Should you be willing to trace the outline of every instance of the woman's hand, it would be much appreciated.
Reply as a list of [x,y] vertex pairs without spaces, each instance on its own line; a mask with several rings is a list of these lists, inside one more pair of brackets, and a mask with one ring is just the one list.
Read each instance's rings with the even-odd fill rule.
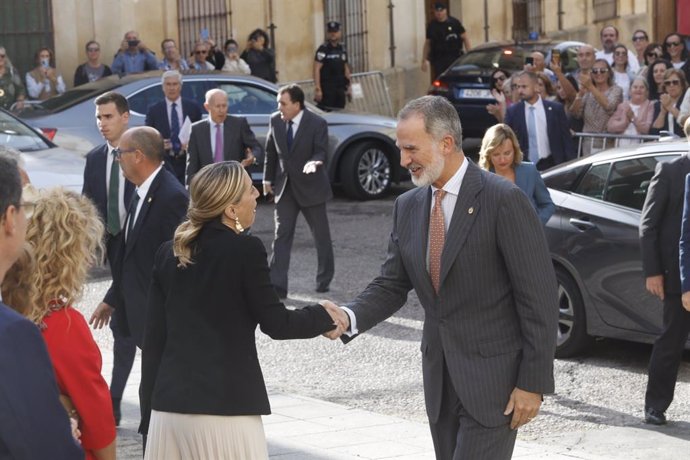
[[664,110],[668,112],[673,105],[673,101],[670,95],[669,95],[665,93],[660,95],[660,102]]

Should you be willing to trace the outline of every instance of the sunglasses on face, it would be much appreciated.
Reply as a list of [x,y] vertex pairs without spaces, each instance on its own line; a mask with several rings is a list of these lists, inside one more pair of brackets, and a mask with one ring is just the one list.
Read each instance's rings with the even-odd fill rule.
[[681,42],[668,42],[664,44],[668,48],[673,47],[677,47],[681,45]]
[[493,77],[493,80],[496,81],[502,81],[506,80],[506,77],[504,76],[497,76]]
[[647,57],[660,57],[662,56],[658,53],[652,52],[646,54]]
[[101,50],[98,48],[88,48],[87,51],[90,52],[97,52]]
[[663,84],[670,86],[679,86],[680,84],[680,80],[667,80],[663,82],[665,83]]
[[643,36],[636,36],[631,39],[634,41],[640,41],[647,40],[647,37]]
[[207,51],[195,51],[195,54],[199,55],[203,54],[207,54]]
[[608,69],[604,68],[592,68],[591,71],[594,74],[606,74],[608,71]]

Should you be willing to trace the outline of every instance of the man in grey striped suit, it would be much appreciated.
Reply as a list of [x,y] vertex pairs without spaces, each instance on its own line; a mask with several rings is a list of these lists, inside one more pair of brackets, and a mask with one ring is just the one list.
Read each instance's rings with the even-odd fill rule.
[[[380,275],[352,302],[339,311],[350,330],[340,338],[346,341],[389,317],[404,305],[409,291],[414,288],[426,313],[421,346],[426,407],[437,459],[511,459],[517,429],[537,416],[543,394],[554,391],[553,364],[557,326],[557,292],[555,276],[541,224],[526,196],[511,182],[482,170],[465,158],[461,148],[462,135],[459,117],[453,106],[443,97],[426,96],[407,103],[398,115],[397,144],[401,151],[401,164],[409,170],[417,188],[402,195],[396,200],[387,257]],[[323,305],[334,310],[336,305],[324,300]],[[338,332],[332,332],[328,336],[334,339]]]

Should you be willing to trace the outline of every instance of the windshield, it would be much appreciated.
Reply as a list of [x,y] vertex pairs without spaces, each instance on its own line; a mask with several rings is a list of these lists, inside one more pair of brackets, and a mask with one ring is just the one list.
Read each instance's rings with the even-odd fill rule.
[[37,133],[27,126],[21,123],[7,113],[0,111],[0,145],[7,146],[22,152],[29,152],[51,148]]
[[494,69],[499,68],[511,71],[523,70],[526,54],[525,50],[513,48],[506,48],[504,49],[498,48],[467,53],[461,57],[454,63],[453,68],[461,66],[466,66],[484,69]]

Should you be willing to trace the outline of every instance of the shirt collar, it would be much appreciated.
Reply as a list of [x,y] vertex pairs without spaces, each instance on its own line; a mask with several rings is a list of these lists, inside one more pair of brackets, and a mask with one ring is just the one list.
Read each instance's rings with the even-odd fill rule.
[[170,99],[165,98],[166,104],[168,108],[171,108],[172,103],[176,103],[178,105],[175,107],[181,107],[181,96],[179,96],[176,100],[172,101],[168,100]]
[[[456,172],[446,183],[442,188],[446,192],[458,196],[460,191],[461,186],[465,175],[468,168],[468,159],[464,157],[462,163]],[[432,194],[439,189],[432,185]]]
[[301,111],[291,120],[293,122],[293,126],[299,125],[303,116],[304,112],[304,108],[303,110],[299,110]]
[[151,185],[155,178],[159,173],[163,166],[162,162],[157,169],[136,189],[136,192],[139,196],[141,200],[147,195]]
[[544,107],[543,106],[543,102],[541,96],[538,96],[538,97],[537,101],[533,104],[531,104],[526,101],[525,100],[525,105],[526,107],[530,107],[532,106],[536,108]]

